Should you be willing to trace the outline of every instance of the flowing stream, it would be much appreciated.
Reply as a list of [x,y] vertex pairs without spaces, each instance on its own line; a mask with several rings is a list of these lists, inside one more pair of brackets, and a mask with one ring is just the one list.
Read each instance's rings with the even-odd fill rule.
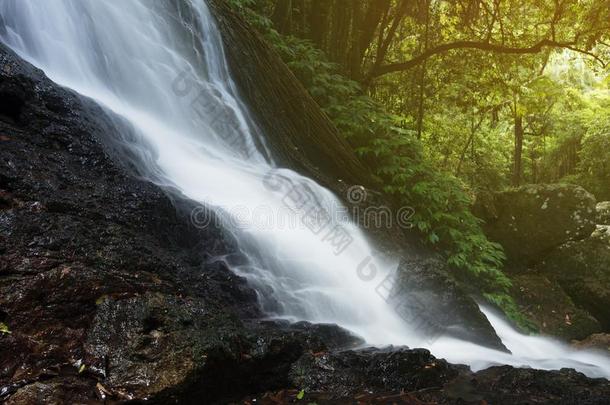
[[591,376],[610,377],[610,359],[597,353],[579,352],[549,339],[521,335],[490,312],[486,314],[512,355],[446,337],[429,341],[423,332],[399,316],[378,288],[395,273],[396,261],[378,256],[364,233],[348,219],[340,202],[330,191],[293,171],[276,167],[262,134],[242,102],[229,73],[219,33],[204,0],[151,1],[143,0],[0,0],[0,40],[28,61],[43,70],[53,81],[92,99],[127,123],[117,136],[131,139],[132,148],[141,158],[141,171],[148,180],[177,190],[207,208],[194,213],[193,220],[202,227],[216,220],[235,238],[246,261],[223,256],[233,271],[247,278],[258,294],[261,305],[270,317],[338,324],[361,336],[371,345],[408,345],[414,347],[428,346],[435,355],[479,369],[495,364],[507,364],[547,369],[573,367]]

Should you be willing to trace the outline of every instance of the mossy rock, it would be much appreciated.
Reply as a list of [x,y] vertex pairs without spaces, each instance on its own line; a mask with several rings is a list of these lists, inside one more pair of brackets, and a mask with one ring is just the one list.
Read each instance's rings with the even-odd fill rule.
[[550,185],[528,185],[520,188],[492,194],[485,199],[479,198],[474,212],[485,220],[484,230],[491,239],[502,244],[511,263],[529,264],[538,262],[553,249],[569,241],[586,239],[595,229],[596,205],[594,197],[581,187],[567,184],[552,184]]

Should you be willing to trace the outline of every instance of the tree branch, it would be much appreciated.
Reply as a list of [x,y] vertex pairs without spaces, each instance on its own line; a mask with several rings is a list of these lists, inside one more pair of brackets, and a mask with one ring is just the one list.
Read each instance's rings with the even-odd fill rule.
[[458,41],[433,47],[408,61],[383,65],[376,68],[369,74],[369,79],[375,78],[389,73],[407,70],[420,64],[435,55],[458,49],[472,49],[502,54],[514,54],[519,55],[540,53],[545,47],[569,49],[593,57],[604,66],[608,65],[601,58],[588,51],[576,48],[576,42],[559,42],[548,39],[544,39],[529,47],[522,48],[518,47],[513,47],[485,42],[471,41]]

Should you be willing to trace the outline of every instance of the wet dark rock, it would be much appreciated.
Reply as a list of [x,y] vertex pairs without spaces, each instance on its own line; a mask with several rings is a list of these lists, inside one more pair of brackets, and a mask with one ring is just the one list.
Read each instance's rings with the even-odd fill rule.
[[93,381],[73,376],[72,377],[56,378],[52,378],[48,380],[38,381],[31,384],[27,385],[20,389],[6,401],[6,405],[43,404],[82,404],[98,402],[101,398],[95,395],[95,385]]
[[[332,356],[307,357],[299,361],[300,370],[291,372],[297,382],[303,384],[297,388],[265,393],[245,398],[237,403],[273,404],[297,402],[300,394],[304,403],[331,404],[351,404],[356,403],[379,404],[404,404],[413,405],[434,404],[473,405],[490,404],[605,405],[610,395],[610,382],[605,379],[591,379],[573,370],[547,371],[527,369],[517,369],[507,366],[494,367],[475,373],[462,366],[455,366],[435,359],[424,351],[401,350],[387,354],[382,352],[346,352]],[[378,378],[379,375],[386,375],[388,370],[404,366],[409,370],[419,369],[422,374],[421,380],[405,369],[403,375],[391,374],[386,378]],[[370,373],[365,377],[352,370],[365,370]]]
[[475,374],[472,382],[475,392],[479,392],[489,404],[509,404],[522,405],[535,403],[540,404],[565,404],[575,405],[579,404],[598,405],[606,404],[610,395],[610,383],[605,379],[589,379],[583,374],[566,368],[559,371],[546,371],[526,369],[517,369],[507,366],[501,366],[488,369]]
[[437,359],[424,349],[413,350],[397,348],[383,349],[369,349],[357,351],[346,351],[335,353],[308,354],[300,358],[292,367],[290,373],[290,379],[294,386],[308,391],[332,392],[338,397],[352,396],[362,392],[384,392],[401,391],[408,392],[426,388],[440,388],[458,375],[457,367],[449,365],[446,361]]
[[[168,195],[164,190],[135,178],[131,166],[113,159],[121,153],[113,141],[116,132],[116,120],[91,102],[53,84],[38,70],[23,62],[10,51],[0,46],[0,91],[4,104],[0,105],[0,293],[0,313],[11,334],[0,334],[0,398],[42,398],[54,392],[58,399],[74,391],[64,379],[83,379],[75,386],[86,387],[117,381],[115,374],[101,375],[100,359],[90,349],[104,347],[101,330],[112,331],[111,324],[122,332],[130,330],[127,324],[112,324],[107,316],[109,312],[133,321],[143,310],[135,312],[144,293],[191,300],[204,306],[206,317],[227,317],[226,328],[233,318],[259,316],[255,293],[240,279],[219,263],[209,263],[212,257],[233,252],[232,243],[216,228],[197,229],[189,220],[190,203]],[[129,370],[127,359],[112,359],[121,375],[144,382],[149,368],[137,363]],[[107,307],[116,302],[133,304],[131,318],[117,308],[112,312]],[[151,333],[144,328],[132,338],[143,340]],[[160,375],[161,379],[171,381],[169,366],[168,373]],[[99,319],[108,319],[109,325],[99,327]],[[137,384],[130,386],[125,382],[134,393],[139,393]],[[78,374],[84,363],[86,372]],[[171,354],[170,345],[162,348]],[[51,376],[58,382],[48,383]],[[113,395],[124,395],[118,389]]]
[[581,187],[567,184],[553,184],[549,185],[529,185],[479,198],[475,208],[477,215],[486,221],[484,228],[489,237],[503,246],[511,263],[525,264],[536,263],[555,248],[569,241],[586,239],[595,229],[595,198]]

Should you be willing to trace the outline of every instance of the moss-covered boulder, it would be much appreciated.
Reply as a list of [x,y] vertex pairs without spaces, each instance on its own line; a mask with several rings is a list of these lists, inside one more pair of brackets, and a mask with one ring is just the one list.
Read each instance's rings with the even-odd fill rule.
[[594,196],[578,186],[563,184],[554,184],[550,185],[530,185],[493,194],[484,199],[479,198],[474,210],[485,222],[484,229],[491,239],[502,244],[510,261],[514,263],[534,263],[539,261],[553,249],[569,241],[586,239],[595,229],[596,205]]
[[596,209],[596,220],[597,224],[602,225],[610,225],[610,201],[604,201],[606,202],[601,202],[597,204]]

